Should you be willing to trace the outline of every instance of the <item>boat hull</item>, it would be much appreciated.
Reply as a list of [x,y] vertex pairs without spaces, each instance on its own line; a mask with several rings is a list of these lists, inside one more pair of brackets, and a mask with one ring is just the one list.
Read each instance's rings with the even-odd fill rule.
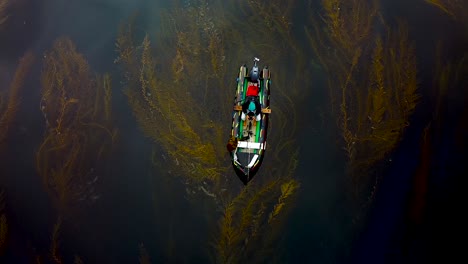
[[269,69],[266,67],[262,70],[258,82],[260,87],[257,99],[260,104],[262,110],[260,114],[261,118],[257,121],[255,117],[247,117],[242,121],[242,105],[247,99],[246,95],[247,87],[252,83],[247,73],[248,71],[247,66],[240,66],[234,100],[234,109],[232,115],[232,125],[231,136],[238,139],[237,148],[231,152],[231,159],[234,170],[241,181],[246,185],[257,173],[263,161],[266,149],[269,117],[271,112],[270,107],[270,90],[271,82]]

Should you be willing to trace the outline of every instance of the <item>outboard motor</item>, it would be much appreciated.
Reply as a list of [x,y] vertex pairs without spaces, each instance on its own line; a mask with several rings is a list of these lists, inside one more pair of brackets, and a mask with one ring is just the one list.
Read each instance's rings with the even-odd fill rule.
[[257,63],[259,60],[259,58],[255,57],[254,60],[254,66],[253,66],[251,71],[250,73],[250,77],[251,81],[255,82],[258,81],[259,77],[259,70],[257,64]]

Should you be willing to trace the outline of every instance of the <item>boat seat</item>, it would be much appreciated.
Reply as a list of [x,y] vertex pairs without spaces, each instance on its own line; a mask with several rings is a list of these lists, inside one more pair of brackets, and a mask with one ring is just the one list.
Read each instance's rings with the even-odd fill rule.
[[242,141],[238,141],[237,147],[239,148],[254,149],[264,149],[263,145],[265,144],[256,142]]

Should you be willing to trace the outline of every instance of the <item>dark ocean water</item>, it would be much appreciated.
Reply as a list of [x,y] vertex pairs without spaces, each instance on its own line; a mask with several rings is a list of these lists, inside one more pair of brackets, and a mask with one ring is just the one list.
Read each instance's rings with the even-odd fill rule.
[[[443,117],[432,139],[429,189],[422,223],[414,227],[408,219],[409,198],[414,187],[413,176],[418,167],[421,148],[421,133],[433,116],[436,101],[431,90],[435,60],[434,50],[436,41],[443,40],[446,45],[442,53],[447,62],[459,58],[468,51],[468,37],[467,30],[420,0],[396,1],[382,1],[383,17],[400,17],[408,21],[410,37],[415,43],[422,99],[411,120],[411,124],[382,174],[382,178],[374,201],[365,219],[360,219],[358,224],[347,192],[344,159],[337,142],[334,120],[327,119],[328,93],[326,87],[326,78],[319,68],[313,71],[314,88],[296,109],[299,113],[297,141],[300,148],[299,164],[295,177],[301,181],[301,190],[283,231],[284,236],[280,243],[283,263],[426,263],[467,257],[462,254],[462,246],[454,241],[464,226],[461,216],[464,208],[460,175],[467,175],[466,137],[467,128],[460,120],[467,118],[466,107],[467,90],[457,86],[452,88],[444,103]],[[85,263],[138,263],[139,244],[144,243],[153,263],[207,263],[211,261],[208,242],[213,234],[203,232],[217,227],[205,225],[203,211],[181,197],[166,196],[167,201],[158,201],[158,205],[170,216],[155,214],[154,193],[164,193],[164,188],[155,191],[154,172],[148,165],[151,153],[151,140],[144,137],[119,86],[120,71],[113,63],[116,56],[114,45],[119,25],[135,12],[139,12],[141,19],[137,25],[137,35],[157,31],[159,10],[170,5],[170,1],[132,0],[20,0],[15,6],[7,30],[0,33],[0,69],[13,69],[17,59],[28,49],[32,49],[39,59],[57,37],[65,35],[71,38],[96,72],[109,72],[116,77],[112,103],[116,114],[114,124],[120,129],[119,142],[114,151],[111,178],[99,190],[99,199],[86,210],[86,216],[76,220],[75,225],[61,234],[61,252],[66,263],[71,263],[75,254],[80,255]],[[6,191],[6,210],[9,227],[8,247],[0,259],[0,263],[31,263],[31,256],[38,254],[46,256],[50,246],[50,236],[56,217],[34,168],[34,154],[43,135],[44,121],[38,109],[40,94],[39,76],[42,64],[36,62],[23,90],[21,106],[13,126],[7,149],[0,162],[1,182]],[[297,23],[307,20],[306,15],[298,11]],[[297,1],[300,6],[308,1]]]

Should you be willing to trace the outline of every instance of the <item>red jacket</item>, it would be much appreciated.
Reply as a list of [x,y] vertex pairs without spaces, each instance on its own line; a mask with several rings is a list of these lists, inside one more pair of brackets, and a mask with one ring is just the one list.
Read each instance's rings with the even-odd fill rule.
[[250,85],[252,86],[248,86],[246,96],[258,96],[259,92],[259,88],[258,86]]

